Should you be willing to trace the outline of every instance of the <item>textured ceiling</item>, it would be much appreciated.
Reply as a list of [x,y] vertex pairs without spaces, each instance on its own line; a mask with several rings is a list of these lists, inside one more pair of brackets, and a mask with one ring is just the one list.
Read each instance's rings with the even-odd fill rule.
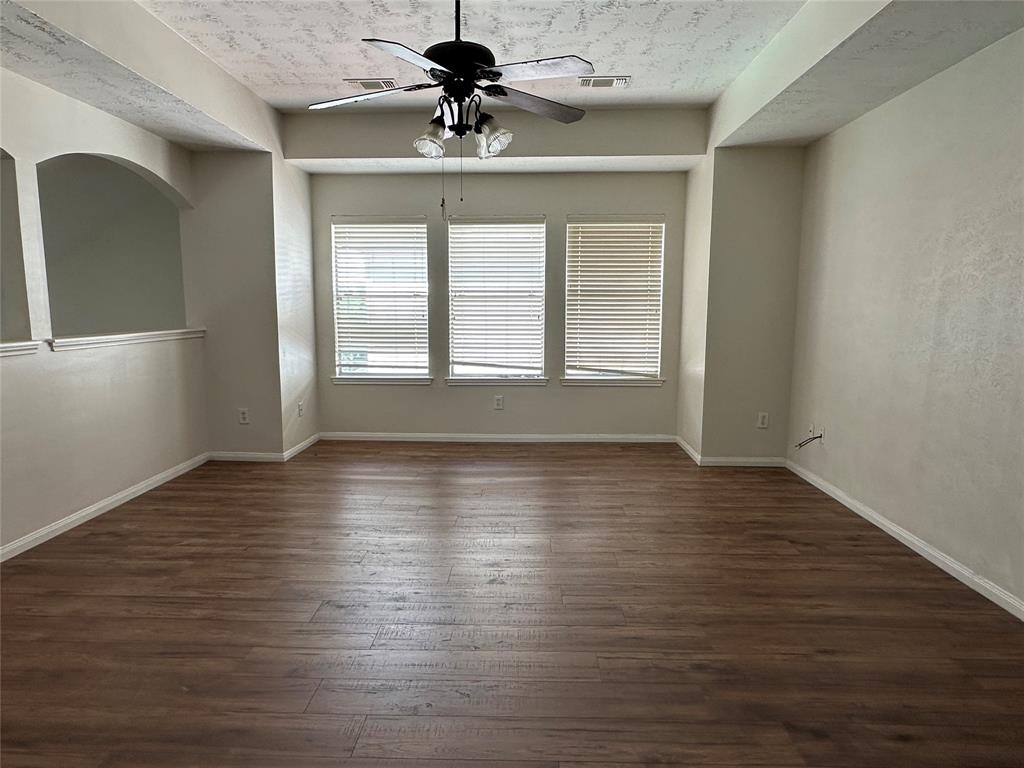
[[838,128],[1007,35],[1024,27],[1024,3],[1017,0],[946,0],[942,2],[922,2],[918,0],[895,0],[770,102],[722,143],[726,146],[757,143],[805,144]]
[[[576,53],[594,63],[597,75],[632,75],[632,84],[626,89],[583,89],[572,79],[522,83],[522,89],[582,106],[655,105],[710,105],[800,7],[804,0],[733,0],[714,2],[685,2],[677,0],[536,0],[529,2],[503,0],[466,0],[463,4],[463,37],[490,46],[499,63]],[[140,0],[155,15],[275,107],[299,110],[312,102],[358,92],[340,81],[345,78],[389,77],[404,85],[425,80],[421,70],[360,42],[361,37],[392,39],[420,51],[436,42],[453,38],[453,3],[446,0]],[[437,98],[427,93],[401,94],[354,108],[396,108],[431,104]]]
[[155,85],[122,65],[9,0],[0,1],[0,63],[5,68],[103,110],[165,138],[192,148],[227,147],[241,149],[257,149],[258,145],[225,126],[181,99]]

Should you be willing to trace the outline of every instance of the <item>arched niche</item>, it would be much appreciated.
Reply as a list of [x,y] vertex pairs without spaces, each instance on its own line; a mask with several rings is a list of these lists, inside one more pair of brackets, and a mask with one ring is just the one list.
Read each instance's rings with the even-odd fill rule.
[[179,207],[185,202],[176,190],[151,172],[125,160],[98,155],[75,153],[56,156],[36,165],[51,319],[54,337],[110,334],[184,328],[185,318],[180,236]]
[[[174,173],[170,172],[166,177],[156,170],[132,160],[112,154],[84,149],[73,149],[75,150],[37,156],[35,162],[40,165],[62,157],[86,155],[92,157],[104,159],[128,169],[147,181],[160,192],[179,209],[184,209],[193,207],[189,197],[189,191],[178,186],[170,179],[174,179]],[[154,168],[160,168],[160,163],[153,163]],[[162,171],[170,171],[165,166]]]
[[21,231],[17,184],[17,172],[14,158],[4,150],[0,148],[0,293],[0,342],[24,341],[31,339]]

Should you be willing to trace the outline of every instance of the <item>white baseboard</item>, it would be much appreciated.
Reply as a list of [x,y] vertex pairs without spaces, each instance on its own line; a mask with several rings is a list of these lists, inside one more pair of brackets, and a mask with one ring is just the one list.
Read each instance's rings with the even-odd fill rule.
[[701,456],[690,444],[681,437],[677,436],[675,441],[679,447],[683,449],[699,467],[701,463]]
[[794,473],[881,529],[947,573],[1006,610],[1024,622],[1024,599],[1014,595],[988,579],[976,573],[962,563],[934,547],[922,539],[903,528],[809,470],[788,459],[785,466]]
[[320,434],[315,434],[283,453],[218,452],[207,452],[153,476],[129,488],[119,492],[1,547],[0,552],[0,562],[13,557],[93,518],[98,516],[211,460],[269,462],[285,462],[318,441]]
[[320,440],[414,441],[449,442],[668,442],[677,444],[700,466],[784,466],[913,550],[952,576],[1024,621],[1024,601],[908,531],[817,475],[792,461],[774,458],[738,457],[702,457],[682,438],[668,435],[550,434],[491,434],[326,432],[313,435],[284,453],[214,452],[201,454],[7,544],[0,547],[0,561],[4,561],[116,507],[211,460],[271,462],[284,462]]
[[287,461],[289,460],[317,442],[321,439],[320,433],[315,433],[298,444],[283,452],[283,461]]
[[283,453],[262,452],[243,452],[221,451],[213,451],[208,454],[208,459],[212,461],[255,462],[284,462],[285,458]]
[[255,462],[268,462],[281,463],[289,460],[318,441],[321,437],[319,433],[315,433],[305,440],[282,453],[270,452],[248,452],[226,451],[213,451],[208,454],[209,460],[220,461]]
[[699,462],[700,466],[717,467],[786,467],[786,459],[783,457],[717,457],[701,456]]
[[424,442],[590,442],[629,443],[673,443],[677,441],[674,435],[627,434],[516,434],[444,433],[394,433],[372,432],[320,432],[320,439],[340,441],[401,441]]
[[679,436],[660,434],[604,434],[582,433],[530,434],[503,433],[499,434],[462,433],[320,432],[319,439],[334,441],[400,441],[423,442],[535,442],[573,443],[578,442],[623,443],[673,443],[678,445],[700,466],[773,467],[783,467],[787,463],[784,457],[703,457]]
[[683,449],[698,466],[705,467],[782,467],[786,466],[786,459],[782,457],[715,457],[703,456],[687,442],[682,438],[677,436],[674,440],[679,447]]
[[108,511],[205,463],[209,455],[204,453],[121,491],[5,545],[0,548],[0,561],[5,560],[42,543],[64,532]]

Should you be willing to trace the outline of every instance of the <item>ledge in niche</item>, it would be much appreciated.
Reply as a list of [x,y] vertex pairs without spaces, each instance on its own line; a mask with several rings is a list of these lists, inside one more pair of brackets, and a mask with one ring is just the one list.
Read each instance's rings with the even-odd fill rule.
[[6,342],[0,343],[0,357],[16,356],[23,355],[35,354],[42,342],[38,341],[17,341],[15,342]]
[[118,334],[67,337],[48,339],[47,343],[53,351],[65,351],[101,347],[201,338],[205,337],[206,329],[180,329]]

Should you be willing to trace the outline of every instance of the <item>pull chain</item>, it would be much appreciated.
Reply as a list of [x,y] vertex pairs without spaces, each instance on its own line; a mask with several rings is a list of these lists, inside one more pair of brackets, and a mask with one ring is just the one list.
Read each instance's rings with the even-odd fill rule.
[[440,157],[441,167],[441,201],[440,205],[443,221],[447,221],[446,209],[445,190],[444,167],[444,156]]
[[463,141],[464,137],[459,136],[460,144],[460,167],[459,171],[460,189],[460,202],[464,202],[463,193],[463,179],[464,175],[463,168]]

